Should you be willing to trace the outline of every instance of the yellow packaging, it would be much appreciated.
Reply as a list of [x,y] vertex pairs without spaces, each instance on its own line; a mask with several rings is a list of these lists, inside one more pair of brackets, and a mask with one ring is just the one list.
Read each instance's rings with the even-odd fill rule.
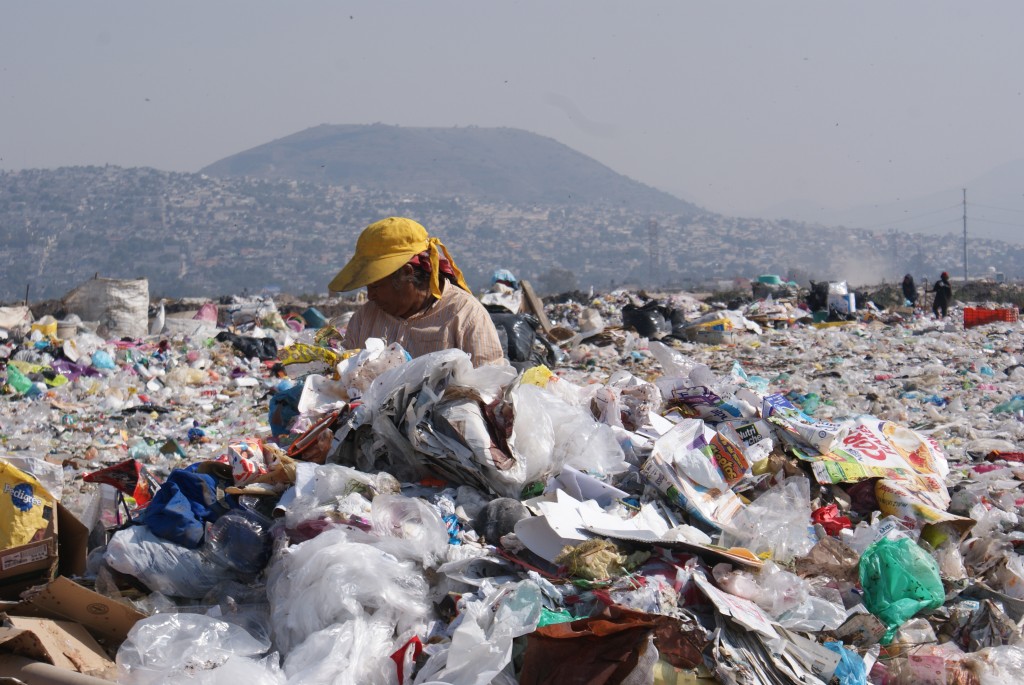
[[332,349],[303,343],[296,343],[282,349],[278,353],[278,360],[284,365],[321,361],[332,367],[336,366],[339,362],[351,355],[344,355]]
[[521,384],[531,384],[542,388],[546,388],[549,381],[553,378],[557,378],[545,365],[538,365],[525,371],[521,380]]
[[54,338],[57,334],[57,329],[58,325],[56,320],[52,319],[52,317],[43,317],[51,319],[47,322],[41,321],[31,325],[31,331],[35,332],[36,331],[40,332],[45,337]]
[[55,502],[53,496],[33,477],[5,461],[0,461],[0,550],[27,544],[39,534],[44,533],[55,514]]

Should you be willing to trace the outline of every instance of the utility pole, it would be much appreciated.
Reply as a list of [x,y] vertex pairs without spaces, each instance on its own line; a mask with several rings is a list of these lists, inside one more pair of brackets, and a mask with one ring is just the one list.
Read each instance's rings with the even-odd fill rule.
[[648,234],[649,264],[649,276],[651,284],[654,285],[659,282],[660,268],[660,248],[659,244],[660,232],[660,228],[658,223],[655,219],[650,219],[647,226]]
[[963,190],[963,255],[964,281],[965,285],[968,279],[968,257],[967,234],[967,217],[966,194],[966,187]]

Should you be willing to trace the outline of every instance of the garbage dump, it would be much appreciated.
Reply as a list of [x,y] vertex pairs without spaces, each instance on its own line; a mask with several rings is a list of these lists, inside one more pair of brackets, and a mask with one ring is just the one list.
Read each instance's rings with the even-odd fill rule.
[[160,316],[134,336],[109,337],[84,319],[38,320],[22,309],[5,310],[0,345],[4,384],[0,404],[0,601],[0,675],[57,682],[318,684],[777,683],[1019,683],[1024,661],[1024,328],[1014,315],[960,320],[966,309],[1004,310],[1007,305],[960,303],[945,321],[846,298],[846,319],[820,322],[794,299],[768,297],[732,310],[681,293],[652,296],[617,290],[544,307],[558,352],[526,363],[474,367],[465,353],[452,349],[411,359],[398,344],[371,339],[362,350],[341,349],[344,318],[329,319],[314,307],[284,318],[266,298],[205,307],[189,317]]

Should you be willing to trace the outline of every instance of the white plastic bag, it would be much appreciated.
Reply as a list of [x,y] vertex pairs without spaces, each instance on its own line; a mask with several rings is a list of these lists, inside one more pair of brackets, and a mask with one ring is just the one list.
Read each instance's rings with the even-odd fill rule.
[[196,599],[202,598],[219,583],[235,578],[231,570],[212,561],[200,551],[187,548],[155,536],[146,526],[133,526],[114,534],[106,549],[104,559],[111,568],[139,579],[151,590],[171,596]]
[[374,532],[385,538],[378,546],[401,558],[414,559],[425,567],[431,567],[446,556],[449,538],[447,527],[437,510],[422,499],[395,495],[379,495],[372,501],[371,518]]
[[401,561],[372,545],[352,542],[344,529],[336,528],[324,532],[312,539],[287,549],[269,565],[267,591],[270,602],[275,644],[285,655],[309,636],[334,624],[370,615],[376,620],[398,626],[400,630],[418,628],[429,611],[427,596],[428,587],[420,569],[409,561]]
[[397,682],[396,665],[389,657],[392,650],[393,625],[374,621],[360,616],[313,633],[285,656],[284,671],[290,685],[333,685],[337,683],[350,683],[362,685],[391,685]]
[[598,423],[590,414],[565,402],[546,390],[530,385],[520,385],[510,390],[508,397],[514,412],[513,435],[507,440],[517,459],[525,460],[527,483],[558,472],[566,465],[597,475],[609,475],[621,472],[628,467],[623,451],[610,426]]
[[[252,659],[266,653],[270,645],[253,637],[239,626],[200,614],[166,613],[148,617],[137,622],[129,632],[127,639],[121,646],[116,657],[119,674],[119,682],[128,685],[176,685],[188,677],[191,682],[213,683],[226,682],[243,682],[247,685],[284,685],[273,659],[265,664]],[[244,681],[235,681],[226,676],[230,673],[247,676]],[[210,672],[208,680],[203,672]]]
[[[311,481],[307,482],[304,473],[301,486],[297,479],[295,496],[287,503],[286,526],[294,527],[303,521],[316,517],[325,511],[339,508],[340,504],[352,496],[359,496],[365,502],[367,514],[369,510],[369,501],[381,494],[400,493],[401,485],[394,477],[385,472],[370,474],[345,466],[333,464],[314,466]],[[311,465],[299,464],[300,471]],[[359,513],[354,510],[342,513],[354,514]]]
[[1020,681],[1020,676],[1024,669],[1024,648],[1014,645],[988,647],[967,655],[964,662],[977,677],[981,685],[1006,685]]
[[484,600],[468,601],[463,609],[461,621],[454,632],[449,648],[435,653],[419,671],[414,682],[418,685],[436,681],[454,685],[489,685],[511,660],[512,640],[535,630],[541,614],[542,596],[540,588],[531,581],[523,581],[517,584],[506,584],[496,588],[488,584],[483,589],[489,592]]

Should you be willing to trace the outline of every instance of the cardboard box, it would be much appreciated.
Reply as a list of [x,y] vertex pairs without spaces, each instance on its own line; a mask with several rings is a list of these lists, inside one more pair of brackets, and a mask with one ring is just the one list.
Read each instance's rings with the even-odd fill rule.
[[56,506],[56,517],[52,517],[41,539],[19,546],[0,551],[0,600],[17,600],[22,592],[30,587],[48,582],[58,575],[80,575],[85,572],[86,564],[88,528],[58,502]]
[[691,328],[686,330],[686,336],[689,341],[698,343],[711,345],[732,344],[736,343],[738,339],[737,334],[730,330],[720,330],[700,328]]
[[63,669],[109,679],[116,678],[116,666],[92,636],[81,625],[71,622],[0,614],[0,651],[25,657]]
[[29,593],[19,602],[0,604],[0,609],[11,615],[27,616],[77,622],[82,625],[98,640],[112,649],[116,649],[127,637],[128,631],[146,615],[126,604],[110,598],[84,587],[65,577],[59,577],[51,582]]

